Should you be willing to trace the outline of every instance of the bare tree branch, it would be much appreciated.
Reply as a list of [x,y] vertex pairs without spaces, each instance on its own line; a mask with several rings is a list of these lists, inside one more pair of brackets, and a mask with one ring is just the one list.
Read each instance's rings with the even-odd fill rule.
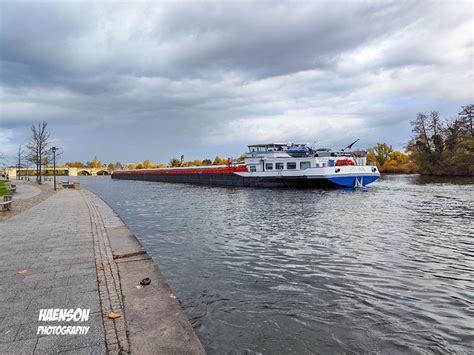
[[462,106],[462,110],[459,114],[461,121],[467,128],[470,132],[471,136],[474,136],[473,124],[474,112],[474,104],[468,104],[470,105]]
[[427,148],[430,152],[431,151],[431,147],[428,129],[429,128],[428,117],[426,114],[422,113],[418,113],[416,118],[415,120],[411,122],[412,128],[412,132],[415,133],[415,141],[419,141],[423,143]]
[[25,156],[25,151],[26,150],[22,149],[22,145],[20,144],[18,148],[17,155],[17,168],[19,171],[17,175],[17,180],[20,176],[20,170],[24,165],[22,164]]
[[37,182],[41,185],[41,177],[42,167],[47,164],[51,156],[51,152],[49,148],[50,142],[50,134],[47,130],[48,123],[44,121],[35,126],[36,125],[31,126],[32,135],[28,144],[27,147],[29,151],[28,158],[29,161],[36,165],[36,174]]

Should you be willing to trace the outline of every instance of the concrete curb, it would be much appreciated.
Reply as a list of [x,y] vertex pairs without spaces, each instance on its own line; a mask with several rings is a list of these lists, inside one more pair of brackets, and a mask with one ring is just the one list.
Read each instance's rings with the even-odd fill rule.
[[[121,303],[123,308],[128,344],[131,353],[148,354],[206,354],[190,323],[171,289],[156,264],[130,230],[110,206],[97,196],[86,189],[82,195],[95,207],[104,227],[104,234],[109,243],[112,259],[118,270],[119,279],[112,283],[120,287]],[[141,280],[147,277],[151,279],[151,284],[142,288],[137,288]],[[127,346],[119,346],[124,351],[128,351]],[[117,332],[118,339],[120,344],[120,336]],[[122,338],[122,342],[126,341]]]

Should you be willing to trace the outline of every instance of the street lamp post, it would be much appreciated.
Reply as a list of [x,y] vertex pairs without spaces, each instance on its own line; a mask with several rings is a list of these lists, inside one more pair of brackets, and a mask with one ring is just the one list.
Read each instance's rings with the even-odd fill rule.
[[53,153],[53,169],[54,187],[54,191],[56,191],[56,160],[55,162],[56,156],[56,152],[58,149],[58,148],[53,146],[51,149]]

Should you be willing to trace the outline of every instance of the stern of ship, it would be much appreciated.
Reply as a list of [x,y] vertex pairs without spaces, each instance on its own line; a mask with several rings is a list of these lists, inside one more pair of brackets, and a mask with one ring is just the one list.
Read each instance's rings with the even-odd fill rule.
[[340,187],[362,187],[372,183],[381,177],[378,169],[374,166],[337,166],[335,167],[330,167],[326,168],[322,171],[313,171],[306,176],[310,179],[324,179],[335,186]]

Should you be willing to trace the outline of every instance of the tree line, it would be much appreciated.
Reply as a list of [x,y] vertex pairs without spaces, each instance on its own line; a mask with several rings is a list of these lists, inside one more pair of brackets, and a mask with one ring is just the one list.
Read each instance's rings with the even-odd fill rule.
[[[99,161],[96,156],[92,160],[85,163],[77,161],[75,162],[67,162],[63,166],[81,168],[88,168],[105,169],[110,171],[119,170],[146,169],[157,168],[180,167],[205,166],[216,165],[224,165],[228,164],[228,160],[217,156],[213,159],[209,159],[185,161],[183,156],[180,159],[172,158],[169,163],[153,163],[149,160],[139,161],[135,163],[123,164],[119,162],[106,164]],[[236,161],[243,161],[243,155]]]
[[461,110],[456,117],[444,119],[435,111],[428,113],[418,113],[415,119],[411,122],[412,130],[412,136],[406,146],[406,153],[394,151],[392,147],[384,143],[378,143],[374,148],[369,148],[367,158],[369,163],[376,164],[381,172],[396,173],[418,173],[428,175],[467,176],[474,176],[474,133],[473,129],[474,105],[461,106]]

